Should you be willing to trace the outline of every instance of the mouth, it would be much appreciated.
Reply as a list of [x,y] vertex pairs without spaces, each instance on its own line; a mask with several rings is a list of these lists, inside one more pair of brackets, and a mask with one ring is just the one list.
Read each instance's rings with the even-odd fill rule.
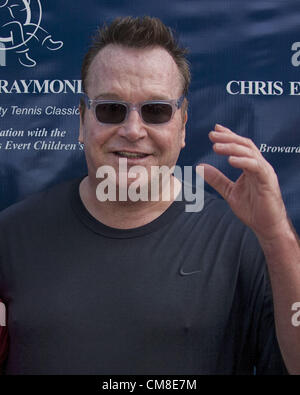
[[117,151],[113,153],[119,157],[130,159],[141,159],[145,158],[149,156],[149,154],[144,153],[140,153],[125,151]]

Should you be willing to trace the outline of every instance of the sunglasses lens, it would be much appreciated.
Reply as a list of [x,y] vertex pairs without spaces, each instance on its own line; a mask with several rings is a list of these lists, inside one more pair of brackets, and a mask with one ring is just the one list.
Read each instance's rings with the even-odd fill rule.
[[127,111],[127,107],[124,104],[120,103],[98,103],[96,106],[95,111],[96,117],[98,121],[102,123],[117,124],[123,122],[126,116]]
[[169,122],[172,116],[173,110],[171,105],[166,103],[150,103],[148,104],[144,104],[141,108],[141,112],[143,120],[147,123],[156,124],[164,123]]

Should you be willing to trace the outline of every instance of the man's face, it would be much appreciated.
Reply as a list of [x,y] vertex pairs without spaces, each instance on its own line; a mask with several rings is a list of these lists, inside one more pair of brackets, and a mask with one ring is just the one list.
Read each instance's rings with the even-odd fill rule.
[[[119,159],[126,153],[134,153],[145,154],[144,158],[127,158],[128,168],[135,165],[145,166],[150,180],[151,166],[160,166],[164,165],[171,167],[176,164],[180,151],[185,145],[185,133],[186,113],[183,117],[181,109],[177,109],[171,121],[164,124],[153,125],[144,123],[136,110],[130,111],[127,119],[122,124],[101,124],[96,120],[92,110],[86,108],[83,116],[81,109],[80,135],[79,141],[84,143],[89,175],[94,181],[98,167],[108,164],[114,168],[118,178]],[[182,93],[182,85],[177,65],[167,51],[159,47],[148,49],[140,49],[130,48],[114,45],[109,45],[100,51],[90,65],[87,82],[87,93],[90,99],[120,100],[132,103],[136,103],[149,100],[167,100],[178,99]]]

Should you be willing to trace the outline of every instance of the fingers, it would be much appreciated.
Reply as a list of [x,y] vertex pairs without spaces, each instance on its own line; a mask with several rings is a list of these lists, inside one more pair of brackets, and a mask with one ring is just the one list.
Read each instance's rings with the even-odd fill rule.
[[218,154],[228,156],[228,161],[231,166],[241,169],[246,172],[251,173],[259,178],[261,182],[266,181],[266,175],[270,170],[270,166],[253,142],[249,139],[238,135],[229,129],[217,124],[214,130],[209,133],[209,137],[213,144],[213,150]]
[[213,188],[225,199],[227,199],[230,195],[232,188],[235,184],[229,179],[220,171],[214,167],[208,164],[199,164],[196,168],[196,170],[200,175],[198,167],[202,166],[203,168],[204,166],[204,178],[207,183]]
[[252,158],[254,154],[252,149],[240,144],[234,143],[215,143],[213,146],[214,151],[218,154],[223,155],[241,157],[245,157]]
[[236,168],[242,169],[251,173],[259,174],[260,168],[260,167],[257,160],[253,158],[238,157],[234,156],[230,156],[228,160],[231,166],[235,167]]
[[215,143],[235,143],[249,148],[255,150],[255,151],[261,153],[251,139],[240,136],[229,129],[217,124],[216,126],[215,124],[215,129],[209,133],[209,137],[212,142]]

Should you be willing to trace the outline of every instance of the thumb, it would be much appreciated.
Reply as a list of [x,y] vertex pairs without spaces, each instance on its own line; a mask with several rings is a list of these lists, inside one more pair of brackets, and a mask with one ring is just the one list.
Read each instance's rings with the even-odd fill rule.
[[[234,183],[229,179],[219,170],[213,166],[208,164],[203,163],[198,165],[197,164],[196,171],[197,173],[204,176],[204,180],[212,187],[225,199],[227,199],[230,194],[231,188]],[[202,168],[204,170],[201,170],[201,166]]]

